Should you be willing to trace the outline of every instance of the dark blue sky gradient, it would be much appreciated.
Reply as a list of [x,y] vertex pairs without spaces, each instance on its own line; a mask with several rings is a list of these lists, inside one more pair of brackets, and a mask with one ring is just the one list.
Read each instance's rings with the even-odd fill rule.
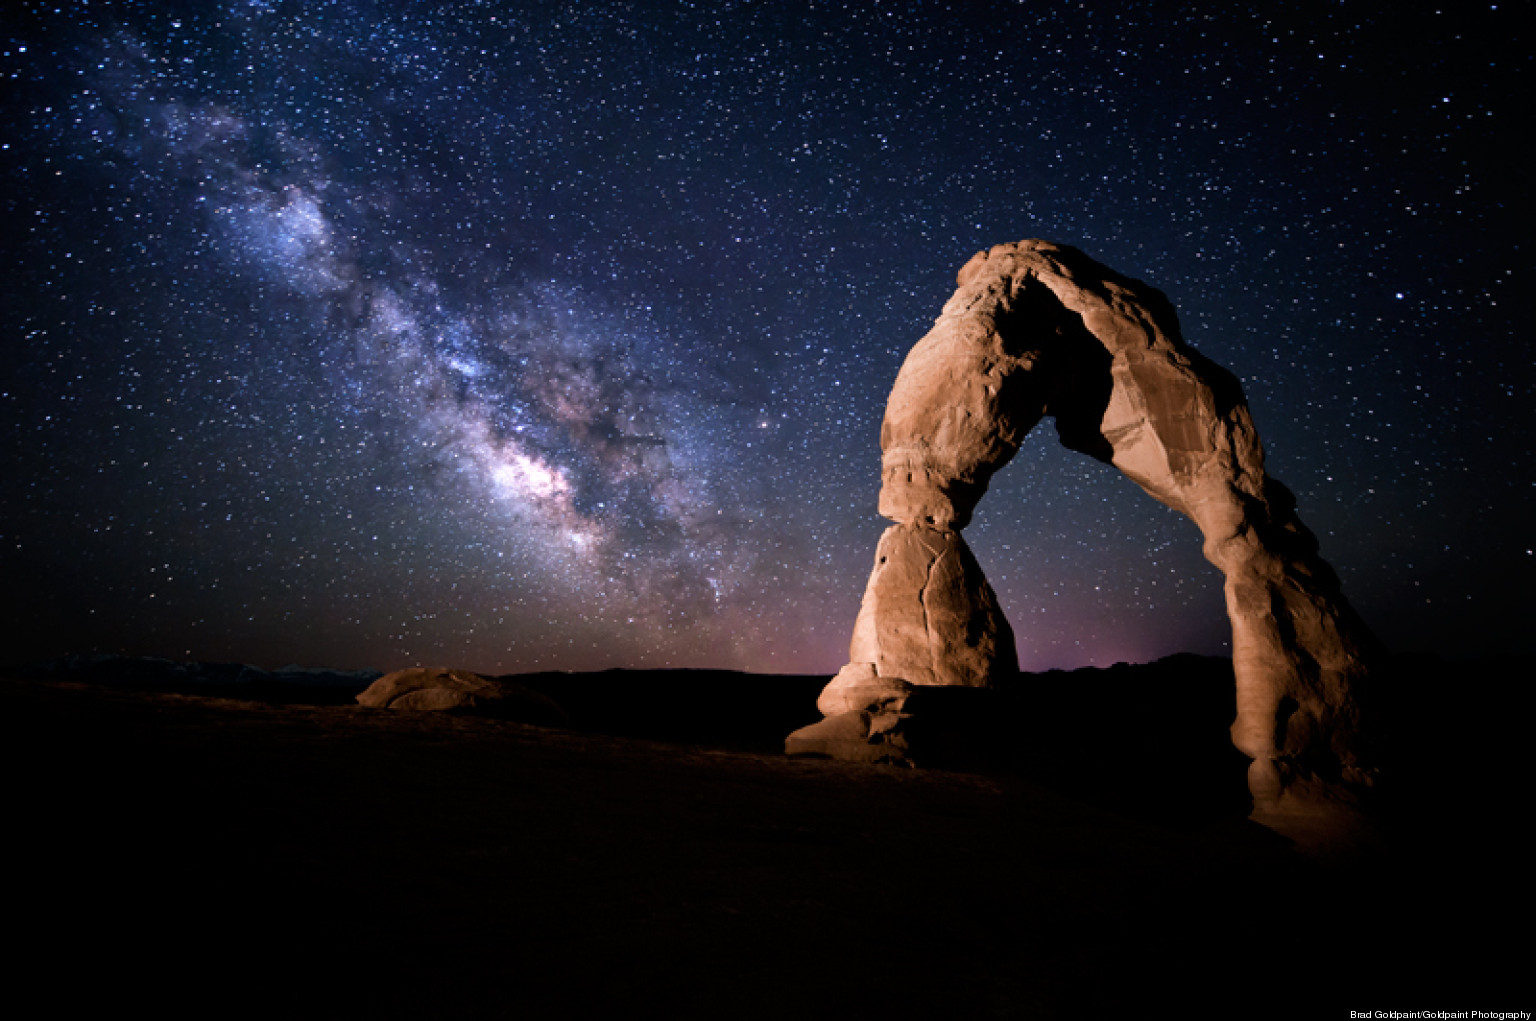
[[[1530,63],[1516,6],[1382,3],[343,3],[31,3],[4,18],[3,190],[0,552],[9,661],[83,651],[382,669],[434,662],[487,671],[675,665],[814,672],[840,666],[877,538],[878,426],[890,383],[976,249],[1033,236],[1067,243],[1171,296],[1190,344],[1241,377],[1274,474],[1289,486],[1356,606],[1392,647],[1460,655],[1532,651],[1532,352],[1519,294],[1530,273]],[[1026,670],[1227,650],[1219,574],[1200,557],[1198,531],[1107,467],[1062,449],[1046,424],[997,480],[966,534],[1013,621]]]

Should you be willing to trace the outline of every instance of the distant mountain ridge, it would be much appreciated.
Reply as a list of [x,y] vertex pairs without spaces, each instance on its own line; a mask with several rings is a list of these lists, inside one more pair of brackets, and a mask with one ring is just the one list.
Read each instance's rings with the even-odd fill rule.
[[344,670],[307,667],[292,664],[270,671],[249,664],[226,662],[179,661],[161,657],[139,657],[115,655],[66,656],[27,668],[11,668],[7,672],[12,674],[167,691],[188,688],[190,694],[209,687],[241,686],[242,691],[256,692],[265,686],[317,686],[360,690],[383,673],[377,669]]

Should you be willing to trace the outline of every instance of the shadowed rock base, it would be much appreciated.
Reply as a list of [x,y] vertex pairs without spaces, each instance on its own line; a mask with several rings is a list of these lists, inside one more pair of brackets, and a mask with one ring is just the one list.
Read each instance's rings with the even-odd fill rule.
[[786,739],[786,752],[791,755],[834,758],[844,760],[900,765],[910,765],[908,743],[901,727],[905,717],[898,712],[877,712],[849,711],[827,717],[819,722],[797,730]]
[[1237,715],[1231,729],[1233,743],[1253,760],[1249,777],[1256,818],[1281,829],[1357,819],[1376,777],[1362,718],[1370,675],[1382,655],[1376,641],[1342,596],[1336,575],[1318,555],[1316,540],[1296,516],[1292,494],[1264,472],[1262,449],[1236,378],[1183,344],[1173,307],[1159,291],[1115,273],[1070,247],[1027,240],[978,253],[959,271],[959,288],[931,330],[908,354],[889,398],[882,428],[881,514],[897,523],[882,536],[850,644],[850,662],[832,681],[819,704],[827,719],[790,735],[787,751],[869,761],[913,761],[911,691],[934,686],[989,687],[1017,673],[1014,637],[982,572],[960,534],[995,472],[1012,458],[1027,432],[1050,415],[1065,446],[1113,464],[1154,498],[1192,519],[1204,536],[1203,554],[1224,573],[1226,604],[1232,626]]

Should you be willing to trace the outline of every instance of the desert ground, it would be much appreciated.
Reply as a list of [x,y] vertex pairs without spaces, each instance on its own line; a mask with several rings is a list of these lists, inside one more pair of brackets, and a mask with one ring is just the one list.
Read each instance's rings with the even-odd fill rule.
[[[1009,760],[935,770],[784,758],[777,746],[788,729],[813,720],[821,677],[769,677],[719,672],[616,672],[529,678],[571,712],[568,729],[476,716],[366,709],[351,702],[360,686],[182,682],[107,663],[84,669],[11,670],[0,682],[9,792],[8,986],[18,1001],[44,1005],[35,1016],[90,1016],[142,1009],[164,1016],[623,1018],[1038,1018],[1100,1016],[1105,1009],[1170,1011],[1193,1017],[1341,1017],[1351,1010],[1531,1009],[1526,761],[1514,740],[1522,712],[1489,696],[1515,687],[1514,665],[1424,666],[1395,701],[1394,792],[1379,805],[1379,840],[1349,852],[1310,857],[1245,817],[1241,759],[1226,741],[1222,662],[1189,657],[1147,666],[1040,675],[997,732],[1019,749]],[[1455,673],[1458,696],[1427,697]]]

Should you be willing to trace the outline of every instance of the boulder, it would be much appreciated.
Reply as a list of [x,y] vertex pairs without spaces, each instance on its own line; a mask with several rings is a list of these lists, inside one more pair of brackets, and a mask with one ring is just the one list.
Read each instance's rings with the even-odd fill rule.
[[387,707],[406,694],[420,690],[437,689],[465,692],[473,692],[487,687],[490,682],[487,677],[461,669],[416,667],[395,671],[381,676],[355,698],[361,705],[373,707]]
[[831,758],[847,761],[901,765],[911,765],[909,750],[902,725],[904,718],[902,714],[891,712],[848,711],[830,715],[818,722],[794,731],[786,740],[786,753],[793,757]]
[[549,726],[566,726],[569,722],[566,713],[553,699],[511,679],[488,677],[460,669],[440,668],[410,668],[383,675],[356,698],[364,706],[408,710],[431,711],[455,710]]
[[417,689],[406,693],[393,700],[388,706],[393,709],[435,711],[455,709],[472,709],[482,704],[472,692],[443,687]]

